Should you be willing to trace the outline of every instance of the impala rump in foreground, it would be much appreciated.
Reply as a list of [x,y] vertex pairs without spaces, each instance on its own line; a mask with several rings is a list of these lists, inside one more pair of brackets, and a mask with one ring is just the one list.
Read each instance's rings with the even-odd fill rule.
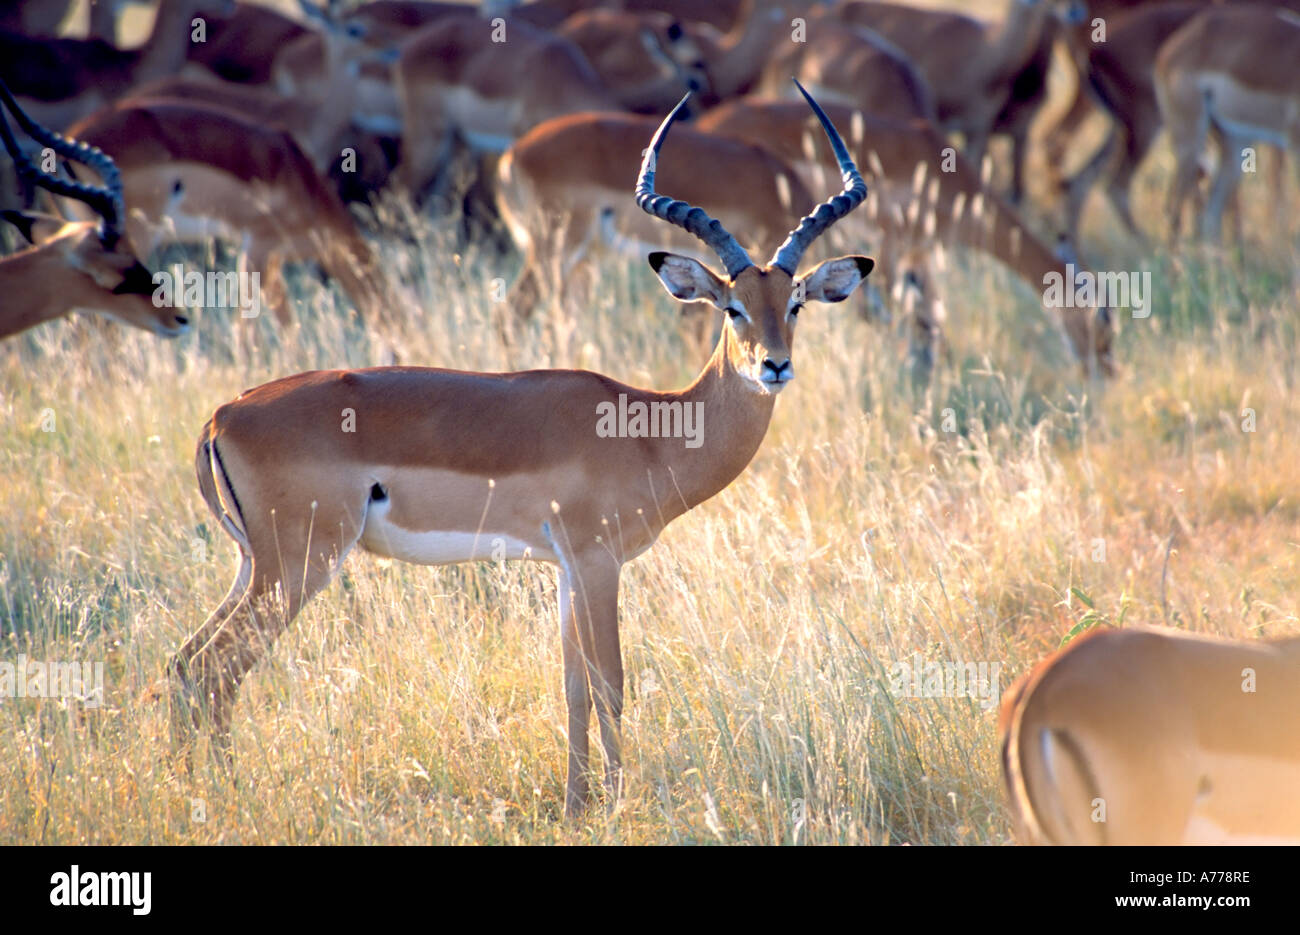
[[[679,392],[659,392],[632,387],[584,370],[546,370],[494,375],[414,367],[304,373],[260,386],[217,410],[200,435],[195,463],[204,500],[240,548],[241,565],[229,595],[170,662],[174,725],[183,743],[205,718],[224,746],[238,684],[312,595],[324,588],[352,548],[432,565],[486,558],[502,542],[509,556],[557,563],[570,754],[565,806],[569,815],[584,809],[588,791],[588,731],[593,694],[604,748],[607,786],[614,795],[621,784],[620,725],[624,683],[616,607],[621,566],[651,546],[668,522],[725,488],[749,463],[766,433],[776,396],[794,377],[790,354],[796,317],[804,301],[842,302],[864,280],[874,261],[858,255],[829,260],[797,278],[799,259],[814,239],[865,199],[867,189],[836,130],[809,96],[833,146],[846,188],[802,220],[765,266],[755,266],[733,236],[700,209],[654,193],[655,162],[664,137],[687,101],[686,97],[657,129],[642,165],[635,198],[642,209],[701,238],[724,262],[725,278],[692,258],[652,252],[649,262],[671,294],[684,301],[708,301],[729,316],[712,356],[697,380]],[[609,438],[608,409],[657,404],[692,408],[697,435],[690,440],[630,432]],[[354,431],[339,430],[349,411]]]
[[1004,696],[999,723],[1004,781],[1022,842],[1041,844],[1300,844],[1300,638],[1259,641],[1235,641],[1164,629],[1101,629],[1074,641],[1019,679]]

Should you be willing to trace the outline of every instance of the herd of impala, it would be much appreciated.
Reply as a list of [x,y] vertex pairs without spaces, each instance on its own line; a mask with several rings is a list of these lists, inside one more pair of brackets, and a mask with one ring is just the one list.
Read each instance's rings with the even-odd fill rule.
[[[0,2],[0,132],[9,158],[5,218],[29,245],[0,259],[0,339],[83,309],[168,337],[187,330],[187,317],[154,301],[155,276],[144,261],[163,242],[225,238],[264,279],[269,307],[291,327],[293,299],[281,281],[284,262],[317,262],[364,316],[380,316],[400,298],[349,203],[388,187],[437,212],[455,204],[482,231],[502,231],[524,260],[508,302],[519,317],[595,284],[601,252],[642,252],[671,296],[724,312],[713,352],[696,380],[679,392],[646,391],[579,369],[492,373],[402,367],[298,373],[248,391],[216,411],[200,433],[195,464],[203,499],[239,548],[240,568],[229,594],[172,658],[165,681],[176,739],[187,750],[200,726],[226,751],[238,685],[354,548],[426,564],[480,560],[498,552],[557,564],[570,758],[564,808],[574,816],[589,803],[589,713],[596,708],[609,799],[619,795],[623,671],[618,622],[619,573],[676,517],[719,492],[743,471],[763,441],[778,393],[793,379],[792,336],[804,302],[842,302],[875,270],[879,299],[907,304],[913,358],[931,368],[943,323],[933,266],[948,246],[971,249],[1007,267],[1038,293],[1052,272],[1067,276],[1086,193],[1100,180],[1120,222],[1140,238],[1127,190],[1163,126],[1177,161],[1165,221],[1174,239],[1190,198],[1203,236],[1216,237],[1242,174],[1238,152],[1262,142],[1300,153],[1300,3],[1221,3],[1205,0],[1007,0],[1000,21],[893,3],[797,0],[543,0],[473,4],[384,0],[287,11],[233,0],[161,0],[143,46],[118,47],[123,0],[91,3],[88,38],[62,37],[77,0]],[[1043,662],[1006,693],[1000,725],[1003,774],[1021,840],[1043,844],[1300,840],[1300,641],[1228,642],[1166,630],[1096,631]],[[1084,118],[1098,109],[1109,118],[1109,136],[1078,172],[1061,181],[1059,241],[1021,219],[1030,125],[1042,109],[1054,48],[1076,72],[1078,90],[1044,142],[1052,167],[1059,166]],[[696,448],[671,438],[608,438],[594,431],[600,405],[624,402],[695,408],[711,428]],[[1048,309],[1090,379],[1114,376],[1112,308]],[[877,243],[877,257],[841,256],[800,272],[801,257],[834,224],[840,240]],[[987,144],[1001,134],[1013,144],[1007,191],[995,188]],[[354,432],[328,430],[346,410],[358,414]],[[1204,179],[1210,136],[1218,146],[1217,171]],[[54,214],[17,207],[47,196]],[[776,246],[767,263],[755,264],[752,250]],[[816,191],[843,190],[810,211]]]

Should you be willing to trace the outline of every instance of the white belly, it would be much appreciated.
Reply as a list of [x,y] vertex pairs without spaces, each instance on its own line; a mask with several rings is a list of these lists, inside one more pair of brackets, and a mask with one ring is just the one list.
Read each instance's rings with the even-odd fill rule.
[[433,565],[475,561],[495,561],[529,559],[555,561],[549,548],[538,549],[516,538],[489,530],[479,532],[447,530],[418,531],[406,529],[387,520],[388,500],[370,503],[360,540],[361,547],[373,553],[413,563]]

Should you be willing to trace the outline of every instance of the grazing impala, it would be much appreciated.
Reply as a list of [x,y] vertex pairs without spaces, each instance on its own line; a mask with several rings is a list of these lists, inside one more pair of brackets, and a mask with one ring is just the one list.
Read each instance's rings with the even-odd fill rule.
[[1155,62],[1156,95],[1178,160],[1168,202],[1170,239],[1178,238],[1183,205],[1195,185],[1210,127],[1221,133],[1222,143],[1218,170],[1202,220],[1202,235],[1218,239],[1224,207],[1235,193],[1243,171],[1243,150],[1255,143],[1267,140],[1300,155],[1300,15],[1288,10],[1246,5],[1238,7],[1214,7],[1195,16],[1164,43]]
[[[403,151],[397,179],[409,191],[416,195],[444,173],[458,135],[478,152],[501,152],[532,127],[554,116],[583,111],[619,111],[623,108],[573,41],[517,21],[496,25],[474,17],[456,16],[438,20],[405,43],[393,72],[402,121]],[[652,81],[653,96],[661,93],[661,80]],[[637,95],[625,90],[624,103]]]
[[707,74],[699,51],[693,48],[681,25],[665,14],[635,14],[618,10],[593,9],[570,16],[556,30],[557,34],[572,41],[584,54],[611,95],[626,109],[647,113],[660,113],[672,105],[684,90],[699,91],[707,86]]
[[128,100],[177,100],[227,110],[259,125],[287,130],[323,173],[339,160],[340,151],[351,142],[348,133],[355,109],[360,105],[356,95],[360,68],[371,51],[365,43],[365,27],[359,24],[339,25],[331,15],[304,1],[301,7],[319,27],[293,40],[280,54],[281,59],[310,40],[318,54],[310,78],[293,87],[291,94],[278,93],[269,86],[227,81],[214,75],[200,77],[170,76],[136,86],[126,95]]
[[77,136],[109,153],[120,164],[129,217],[124,220],[128,238],[144,252],[170,237],[181,242],[215,236],[246,243],[249,268],[261,272],[265,300],[284,325],[292,319],[280,269],[285,261],[317,261],[353,300],[362,315],[374,318],[388,312],[396,301],[375,253],[335,191],[329,187],[287,130],[260,125],[224,109],[165,99],[129,100],[90,116],[74,128]]
[[[1164,42],[1195,15],[1207,8],[1211,0],[1196,0],[1192,2],[1162,3],[1136,8],[1109,21],[1106,42],[1093,44],[1087,54],[1085,71],[1092,95],[1113,120],[1109,135],[1090,160],[1071,176],[1061,181],[1065,200],[1065,236],[1077,243],[1080,220],[1088,192],[1103,175],[1109,173],[1105,194],[1125,227],[1137,238],[1143,237],[1130,209],[1130,190],[1134,176],[1159,135],[1162,126],[1151,64]],[[1064,142],[1056,144],[1064,154]]]
[[1235,641],[1164,629],[1100,629],[1072,642],[1019,679],[1004,696],[999,723],[1004,781],[1022,842],[1037,844],[1100,844],[1127,845],[1300,843],[1300,640]]
[[187,51],[187,60],[227,81],[262,85],[271,80],[274,61],[279,52],[310,31],[306,26],[269,7],[241,1],[229,15],[212,17],[208,20],[206,42],[191,43]]
[[62,218],[14,211],[0,211],[0,217],[15,225],[33,246],[0,260],[0,340],[80,308],[98,312],[112,319],[165,336],[177,336],[188,327],[187,319],[170,308],[155,306],[152,298],[155,288],[152,272],[145,268],[120,232],[124,211],[120,180],[115,163],[98,149],[71,141],[33,122],[18,106],[7,87],[0,81],[0,98],[27,134],[62,157],[82,163],[99,173],[105,184],[101,187],[66,181],[40,171],[22,152],[0,108],[0,137],[21,178],[56,195],[81,201],[99,213],[98,221],[67,221]]
[[814,88],[821,97],[876,115],[902,119],[919,118],[934,121],[938,115],[934,94],[928,80],[898,46],[875,31],[847,24],[828,12],[808,17],[806,41],[783,42],[765,67],[758,82],[757,91],[768,96],[782,95],[788,88],[788,76],[793,74]]
[[[858,255],[829,260],[798,277],[799,258],[817,237],[866,198],[866,187],[831,122],[809,98],[835,148],[845,189],[801,220],[766,266],[755,266],[735,238],[701,209],[654,192],[657,153],[686,98],[664,120],[651,140],[634,193],[641,209],[701,238],[726,269],[722,277],[692,258],[653,252],[649,263],[674,298],[711,303],[729,316],[713,355],[695,382],[679,392],[646,391],[585,370],[548,370],[495,374],[404,367],[304,373],[255,388],[217,410],[200,435],[195,463],[203,498],[240,549],[241,565],[230,594],[181,648],[170,664],[174,723],[182,740],[207,719],[222,746],[239,684],[310,597],[324,588],[353,548],[430,565],[482,559],[502,545],[510,558],[549,561],[559,566],[559,596],[569,741],[565,810],[572,816],[584,809],[588,791],[588,727],[593,694],[604,749],[607,787],[616,792],[620,783],[620,722],[624,691],[617,605],[620,568],[652,545],[668,522],[721,491],[747,466],[766,434],[776,396],[795,376],[790,354],[795,323],[804,301],[842,302],[867,275],[874,261]],[[608,437],[610,407],[662,415],[653,432],[628,425],[627,437]],[[688,414],[695,418],[696,438],[671,437],[673,412],[682,436]],[[341,432],[339,418],[355,414],[355,432]]]

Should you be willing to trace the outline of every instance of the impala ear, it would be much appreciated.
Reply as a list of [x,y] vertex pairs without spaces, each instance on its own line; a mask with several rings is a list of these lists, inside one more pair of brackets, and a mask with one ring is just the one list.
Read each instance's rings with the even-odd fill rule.
[[824,261],[800,281],[806,300],[832,303],[844,301],[863,282],[874,267],[874,260],[864,256],[847,256]]
[[671,296],[685,302],[706,301],[721,309],[725,307],[725,299],[729,291],[728,287],[716,274],[694,259],[658,251],[648,255],[649,263]]

